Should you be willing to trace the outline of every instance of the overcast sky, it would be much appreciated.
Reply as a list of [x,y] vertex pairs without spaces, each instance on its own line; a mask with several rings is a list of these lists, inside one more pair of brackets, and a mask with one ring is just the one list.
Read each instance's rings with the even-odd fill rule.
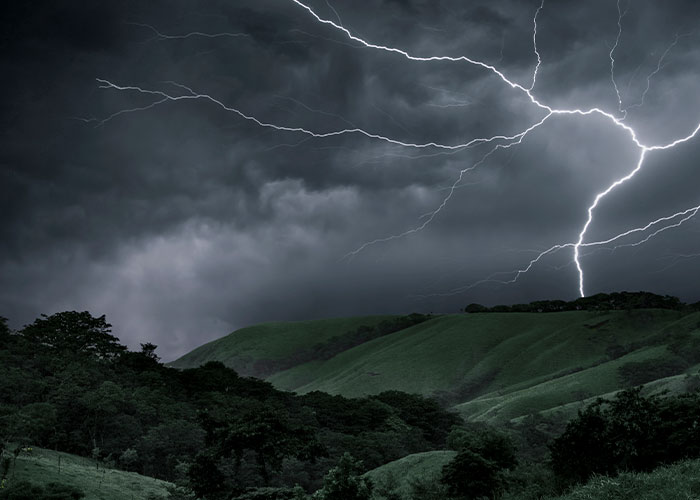
[[[688,135],[700,124],[700,2],[621,0],[622,30],[618,41],[618,6],[615,1],[548,1],[537,16],[537,47],[542,61],[531,96],[542,105],[560,109],[601,109],[624,122],[601,115],[553,115],[514,146],[489,152],[504,139],[458,149],[404,146],[355,132],[323,138],[261,126],[231,109],[262,122],[321,134],[353,128],[403,143],[455,146],[480,138],[517,135],[549,114],[527,96],[538,60],[533,47],[533,18],[541,1],[308,0],[313,12],[372,44],[394,47],[416,56],[463,56],[495,67],[513,86],[487,68],[464,61],[412,61],[401,54],[365,47],[334,26],[322,23],[293,0],[46,1],[23,1],[4,8],[0,38],[0,312],[17,328],[44,313],[78,309],[106,315],[118,337],[132,348],[152,340],[166,361],[242,326],[263,322],[380,313],[455,312],[469,303],[511,303],[550,298],[574,299],[580,285],[572,247],[545,256],[512,284],[502,284],[553,244],[576,243],[596,195],[636,168],[641,152],[630,131],[646,146],[663,145]],[[631,247],[681,216],[606,245],[580,248],[585,293],[644,290],[700,301],[700,214]],[[599,241],[700,204],[700,136],[666,150],[648,151],[639,173],[600,200],[583,242]],[[350,258],[344,256],[368,243],[420,227],[449,194],[461,171],[466,173],[442,210],[420,231],[364,247]],[[101,88],[98,79],[166,94]],[[205,94],[215,99],[166,99]]]

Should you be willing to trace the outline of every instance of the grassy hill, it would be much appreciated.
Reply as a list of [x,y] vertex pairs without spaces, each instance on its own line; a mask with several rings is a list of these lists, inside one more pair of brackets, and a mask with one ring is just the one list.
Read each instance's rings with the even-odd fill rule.
[[456,456],[456,451],[441,450],[412,454],[395,461],[388,463],[370,471],[365,474],[377,485],[388,487],[402,497],[409,498],[411,491],[411,482],[415,480],[437,479],[441,476],[442,468]]
[[374,326],[385,320],[393,319],[397,316],[368,316],[360,317],[291,322],[266,323],[240,329],[226,336],[203,345],[169,364],[176,368],[195,368],[209,361],[219,361],[234,369],[240,374],[247,376],[259,376],[261,372],[266,371],[265,366],[273,362],[286,359],[317,344],[323,344],[353,332],[361,326]]
[[574,489],[570,494],[550,499],[551,500],[611,500],[624,499],[647,500],[686,500],[700,498],[700,460],[691,460],[660,468],[649,473],[624,473],[614,478],[604,477],[596,477],[587,484]]
[[[700,497],[700,460],[689,460],[665,467],[661,467],[649,473],[624,473],[614,478],[602,476],[591,479],[587,484],[575,487],[572,491],[565,495],[547,498],[547,500],[619,500],[624,499],[647,500],[681,500],[696,499]],[[442,468],[456,453],[444,450],[410,455],[372,470],[366,474],[377,485],[390,485],[390,489],[402,498],[410,498],[410,484],[413,479],[436,479],[440,477]],[[524,500],[529,497],[514,493],[507,493],[503,500]]]
[[11,466],[8,476],[7,486],[14,481],[26,480],[38,484],[45,484],[53,482],[62,483],[76,487],[86,493],[85,500],[142,500],[153,494],[165,497],[167,493],[166,488],[170,483],[133,473],[114,469],[104,468],[101,462],[98,469],[94,460],[65,453],[38,448],[33,448],[31,453],[23,453],[18,456],[15,466]]
[[[347,396],[363,396],[391,389],[440,397],[470,419],[490,421],[509,420],[537,411],[550,411],[589,398],[610,393],[623,387],[691,371],[699,359],[683,359],[684,352],[696,352],[700,343],[700,313],[658,309],[641,309],[626,311],[572,311],[552,313],[487,313],[444,315],[340,351],[328,359],[308,360],[268,374],[266,378],[279,388],[304,393],[317,390]],[[219,360],[245,374],[261,360],[278,359],[317,344],[339,338],[350,329],[383,321],[387,316],[293,323],[278,323],[243,329],[199,348],[175,362],[173,366],[194,366],[210,360]]]

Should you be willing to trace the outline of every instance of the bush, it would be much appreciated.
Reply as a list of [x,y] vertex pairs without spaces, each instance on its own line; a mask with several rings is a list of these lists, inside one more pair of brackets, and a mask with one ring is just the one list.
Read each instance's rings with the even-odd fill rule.
[[449,463],[443,467],[441,482],[446,486],[448,494],[453,497],[472,499],[484,496],[492,496],[497,492],[503,490],[505,483],[504,472],[516,466],[517,460],[513,444],[508,436],[485,425],[481,426],[473,426],[454,429],[447,438],[449,446],[459,451],[456,457]]
[[452,497],[471,499],[478,499],[484,496],[491,497],[502,485],[500,474],[501,468],[494,462],[470,450],[466,449],[462,451],[449,463],[443,467],[442,482],[447,488],[448,494]]
[[700,401],[698,394],[661,398],[657,396],[645,398],[640,395],[640,388],[620,392],[611,402],[600,400],[580,411],[577,417],[569,422],[563,434],[550,446],[553,471],[560,477],[570,483],[584,482],[593,475],[616,475],[622,471],[647,472],[664,463],[669,463],[683,459],[700,457]]
[[345,453],[341,458],[337,466],[329,470],[324,479],[323,487],[312,496],[313,500],[369,500],[372,493],[372,484],[371,480],[360,476],[362,468],[361,462],[357,461],[350,454]]

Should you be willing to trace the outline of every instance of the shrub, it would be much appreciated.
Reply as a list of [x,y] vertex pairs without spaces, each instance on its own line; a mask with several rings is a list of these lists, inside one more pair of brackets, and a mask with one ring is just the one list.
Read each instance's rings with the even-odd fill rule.
[[350,454],[345,453],[341,458],[337,466],[329,470],[324,479],[323,487],[312,496],[313,500],[369,500],[372,493],[372,484],[371,480],[360,476],[362,468],[361,462],[357,461]]

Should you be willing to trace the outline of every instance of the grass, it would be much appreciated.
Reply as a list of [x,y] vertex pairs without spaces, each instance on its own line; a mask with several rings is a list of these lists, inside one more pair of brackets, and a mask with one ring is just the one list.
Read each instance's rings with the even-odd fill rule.
[[556,497],[556,500],[619,500],[624,499],[647,500],[695,500],[700,499],[700,460],[691,460],[654,470],[650,473],[624,473],[615,478],[603,477],[595,477],[585,485],[577,488],[567,495]]
[[[106,468],[100,464],[98,469],[94,460],[65,453],[38,448],[33,448],[31,453],[22,452],[18,457],[15,466],[9,469],[7,485],[12,482],[25,480],[38,484],[47,484],[53,482],[59,482],[79,488],[86,494],[85,500],[142,500],[147,498],[150,493],[163,496],[167,494],[166,488],[170,483],[130,472]],[[10,455],[5,451],[5,457]]]
[[418,479],[439,478],[443,467],[456,456],[456,451],[441,450],[412,454],[369,471],[364,475],[371,479],[375,485],[388,484],[392,486],[392,490],[401,495],[402,498],[409,498],[411,490],[411,481]]
[[555,409],[571,403],[607,394],[618,390],[620,385],[617,379],[617,368],[628,362],[654,358],[664,354],[665,346],[643,348],[618,359],[610,361],[570,374],[560,376],[539,384],[521,389],[516,388],[504,393],[490,393],[454,407],[463,415],[471,420],[487,421],[508,420],[544,409]]

